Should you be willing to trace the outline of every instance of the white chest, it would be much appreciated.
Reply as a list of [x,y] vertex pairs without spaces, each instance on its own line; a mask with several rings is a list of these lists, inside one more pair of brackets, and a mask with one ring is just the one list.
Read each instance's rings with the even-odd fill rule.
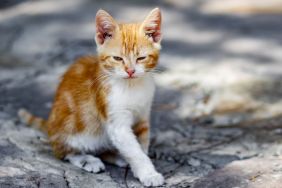
[[108,98],[109,110],[109,114],[112,114],[118,112],[129,111],[136,115],[136,116],[145,117],[149,115],[153,96],[154,95],[155,87],[153,79],[151,77],[147,77],[141,80],[135,80],[137,81],[132,80],[132,82],[122,80],[120,81],[115,81],[111,82],[111,89]]

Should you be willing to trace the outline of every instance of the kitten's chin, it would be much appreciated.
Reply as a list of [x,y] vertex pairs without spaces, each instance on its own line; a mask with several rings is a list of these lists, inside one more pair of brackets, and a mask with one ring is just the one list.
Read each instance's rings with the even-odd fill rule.
[[120,75],[116,75],[116,78],[124,80],[135,80],[144,78],[146,75],[147,74],[140,74],[136,75],[130,76],[121,75],[123,76]]
[[132,80],[140,78],[141,77],[133,76],[131,77],[124,77],[125,80]]
[[130,77],[129,76],[123,77],[123,79],[128,80],[132,80],[141,79],[145,77],[145,74],[140,74],[138,75],[134,75]]
[[122,79],[126,80],[137,80],[139,78],[137,77],[126,77]]

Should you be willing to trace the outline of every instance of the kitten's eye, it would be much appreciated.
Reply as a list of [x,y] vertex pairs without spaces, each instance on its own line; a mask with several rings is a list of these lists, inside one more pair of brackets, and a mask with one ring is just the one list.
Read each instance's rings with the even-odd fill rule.
[[153,37],[153,33],[146,33],[146,36],[151,37]]
[[113,59],[117,61],[122,61],[124,59],[122,57],[114,56],[113,55]]
[[143,57],[139,57],[138,56],[137,61],[141,61],[147,58],[145,57],[147,56],[141,56]]

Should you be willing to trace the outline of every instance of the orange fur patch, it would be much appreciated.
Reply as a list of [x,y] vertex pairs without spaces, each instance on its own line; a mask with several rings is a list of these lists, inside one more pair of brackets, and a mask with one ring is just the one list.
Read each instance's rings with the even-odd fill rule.
[[[60,157],[64,153],[72,149],[62,150],[63,147],[69,148],[64,143],[63,135],[71,135],[90,130],[89,126],[90,122],[86,122],[91,120],[91,126],[95,127],[91,129],[91,134],[99,134],[99,130],[101,125],[101,121],[105,121],[107,117],[107,110],[106,97],[107,89],[105,84],[101,84],[103,80],[98,79],[102,74],[98,60],[96,57],[89,56],[78,59],[76,63],[72,65],[66,73],[65,73],[57,91],[53,107],[51,111],[47,126],[47,131],[50,138],[57,138],[51,142],[56,155]],[[84,101],[89,104],[84,106],[80,104]],[[87,81],[88,85],[85,85],[85,81]],[[87,120],[84,116],[89,117]]]
[[145,122],[141,122],[137,123],[135,126],[134,124],[133,130],[135,135],[138,137],[144,134],[147,134],[149,130],[148,124]]

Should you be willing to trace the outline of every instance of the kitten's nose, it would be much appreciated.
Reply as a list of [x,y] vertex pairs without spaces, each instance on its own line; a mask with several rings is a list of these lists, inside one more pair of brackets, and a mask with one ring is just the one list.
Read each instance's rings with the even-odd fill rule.
[[133,77],[131,76],[135,73],[135,69],[130,68],[125,71],[128,73],[129,77]]

